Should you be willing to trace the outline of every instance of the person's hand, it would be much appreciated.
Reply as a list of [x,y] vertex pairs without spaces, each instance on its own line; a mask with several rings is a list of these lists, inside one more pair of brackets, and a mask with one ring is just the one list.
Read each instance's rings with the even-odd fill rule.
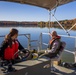
[[23,52],[25,57],[28,57],[30,53],[30,51],[28,50],[26,50]]
[[51,52],[51,50],[45,50],[45,54],[47,54]]
[[48,50],[45,50],[45,54],[48,54]]
[[22,52],[25,53],[29,53],[29,50],[27,49],[23,49]]

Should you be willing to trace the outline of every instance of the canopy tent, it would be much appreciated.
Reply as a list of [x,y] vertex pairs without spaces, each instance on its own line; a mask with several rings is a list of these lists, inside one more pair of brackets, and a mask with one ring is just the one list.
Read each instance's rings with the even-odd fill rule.
[[32,5],[37,6],[48,9],[49,10],[55,9],[54,8],[67,3],[74,1],[75,0],[0,0],[0,1],[4,1],[15,2],[19,3]]

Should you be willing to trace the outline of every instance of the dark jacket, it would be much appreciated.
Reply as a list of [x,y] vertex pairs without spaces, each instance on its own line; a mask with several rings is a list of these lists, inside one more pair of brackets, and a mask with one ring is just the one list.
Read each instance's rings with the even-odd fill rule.
[[57,36],[57,37],[50,40],[48,48],[50,49],[50,53],[55,53],[57,49],[58,49],[60,45],[60,41],[61,37],[59,36]]
[[45,50],[49,53],[47,54],[45,54],[45,56],[51,58],[56,57],[59,52],[60,44],[60,38],[62,37],[58,36],[56,38],[52,38],[49,43],[49,50]]

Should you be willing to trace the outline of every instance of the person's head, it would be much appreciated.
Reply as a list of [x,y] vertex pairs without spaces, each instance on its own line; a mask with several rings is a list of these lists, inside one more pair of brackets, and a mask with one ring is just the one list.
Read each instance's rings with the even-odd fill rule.
[[13,28],[10,30],[9,36],[10,36],[12,40],[16,39],[18,35],[18,30]]
[[51,33],[51,37],[54,38],[57,36],[57,32],[56,31],[52,31]]
[[13,41],[17,38],[18,34],[18,30],[13,28],[13,29],[10,30],[9,34],[6,35],[4,41],[9,43],[9,46],[12,47],[12,41]]
[[10,30],[9,34],[5,36],[5,40],[10,40],[8,41],[12,40],[15,40],[17,38],[18,34],[18,30],[13,28],[13,29]]

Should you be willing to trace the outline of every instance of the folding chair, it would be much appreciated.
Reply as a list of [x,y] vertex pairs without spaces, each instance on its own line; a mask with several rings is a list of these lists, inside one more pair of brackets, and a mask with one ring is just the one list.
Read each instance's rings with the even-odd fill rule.
[[66,43],[64,42],[62,42],[62,46],[59,51],[59,52],[56,57],[49,59],[51,60],[50,64],[51,70],[55,71],[55,69],[53,65],[53,61],[58,61],[59,62],[61,60],[62,54],[64,50]]

